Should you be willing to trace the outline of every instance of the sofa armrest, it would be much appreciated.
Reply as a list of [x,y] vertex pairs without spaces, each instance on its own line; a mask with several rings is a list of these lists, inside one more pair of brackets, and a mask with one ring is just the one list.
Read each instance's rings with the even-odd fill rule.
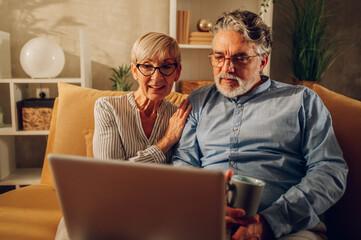
[[0,195],[0,239],[13,240],[25,239],[30,240],[47,240],[54,239],[56,233],[57,227],[62,215],[55,191],[53,187],[49,185],[45,185],[37,184],[11,191]]

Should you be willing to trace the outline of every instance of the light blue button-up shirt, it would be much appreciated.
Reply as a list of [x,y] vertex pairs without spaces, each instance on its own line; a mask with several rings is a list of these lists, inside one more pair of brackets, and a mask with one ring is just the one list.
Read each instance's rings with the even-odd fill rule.
[[224,96],[218,92],[214,84],[202,87],[194,91],[189,97],[192,108],[180,140],[174,151],[173,162],[175,166],[192,166],[225,171],[230,168],[237,174],[248,175],[262,180],[266,182],[259,209],[259,213],[266,219],[277,237],[293,232],[314,227],[320,220],[318,216],[322,214],[335,203],[343,195],[346,185],[346,178],[348,170],[333,130],[330,114],[316,93],[307,88],[300,86],[294,86],[267,79],[260,85],[240,97],[231,99]]

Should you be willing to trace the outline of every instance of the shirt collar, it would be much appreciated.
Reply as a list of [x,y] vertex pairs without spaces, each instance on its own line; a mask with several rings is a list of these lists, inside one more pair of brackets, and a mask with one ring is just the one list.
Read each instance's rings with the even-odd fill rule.
[[255,96],[265,91],[270,87],[271,83],[271,81],[269,77],[264,75],[261,75],[261,79],[263,82],[263,83],[252,89],[248,92],[238,97],[231,98],[232,101],[237,103],[241,103],[242,104],[246,102]]

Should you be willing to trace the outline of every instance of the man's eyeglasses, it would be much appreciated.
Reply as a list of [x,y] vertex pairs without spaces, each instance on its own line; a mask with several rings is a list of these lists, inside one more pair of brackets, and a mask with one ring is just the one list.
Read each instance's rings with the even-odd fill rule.
[[227,59],[228,59],[233,63],[234,67],[242,67],[248,64],[251,59],[260,55],[248,56],[235,56],[227,58],[223,55],[219,54],[211,54],[208,56],[210,62],[213,67],[217,67],[221,68],[223,67],[226,60]]
[[137,69],[145,76],[150,76],[158,69],[162,75],[167,76],[171,76],[178,66],[178,64],[177,63],[173,63],[171,64],[166,64],[159,67],[155,67],[149,64],[136,64]]

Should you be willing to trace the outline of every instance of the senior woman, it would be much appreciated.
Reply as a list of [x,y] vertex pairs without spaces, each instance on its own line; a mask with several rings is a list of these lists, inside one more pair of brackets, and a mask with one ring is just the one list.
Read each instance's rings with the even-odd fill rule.
[[135,80],[139,83],[139,87],[136,91],[120,97],[105,97],[101,98],[96,102],[94,111],[95,117],[95,128],[93,142],[93,153],[96,158],[109,159],[117,159],[128,160],[132,162],[143,162],[166,163],[170,161],[171,154],[170,149],[179,139],[189,112],[191,107],[186,108],[189,100],[183,101],[177,111],[177,107],[164,98],[171,92],[174,82],[178,80],[181,70],[181,59],[180,52],[177,41],[167,35],[160,33],[150,32],[140,37],[135,43],[131,52],[132,68],[132,73]]
[[[94,157],[104,159],[126,160],[133,162],[168,163],[171,157],[171,148],[179,139],[191,108],[188,104],[188,100],[184,100],[179,107],[164,99],[171,91],[174,83],[178,80],[181,70],[181,59],[179,47],[175,39],[161,33],[151,32],[142,36],[135,42],[131,52],[131,65],[133,77],[139,84],[139,88],[135,91],[122,96],[112,97],[103,97],[97,100],[94,109],[95,125],[93,141],[93,149]],[[63,218],[59,224],[55,239],[69,239]]]

